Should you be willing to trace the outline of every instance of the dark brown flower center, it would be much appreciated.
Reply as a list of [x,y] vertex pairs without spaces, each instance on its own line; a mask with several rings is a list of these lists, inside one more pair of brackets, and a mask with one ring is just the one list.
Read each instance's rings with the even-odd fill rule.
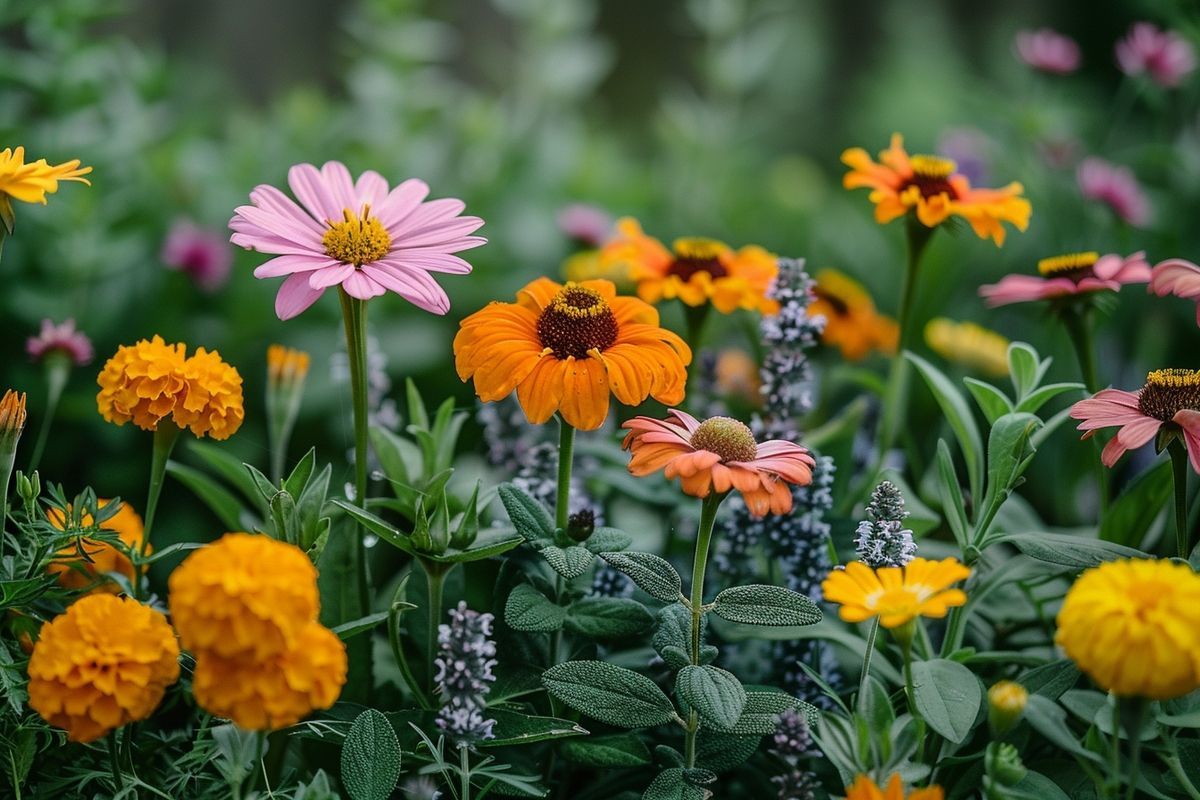
[[1171,421],[1177,412],[1185,409],[1200,410],[1200,371],[1180,369],[1163,369],[1154,371],[1148,374],[1146,383],[1139,395],[1139,410],[1148,416],[1164,421]]
[[572,356],[578,359],[585,358],[590,350],[595,349],[602,351],[615,344],[618,333],[618,325],[610,307],[599,293],[569,281],[555,296],[542,312],[537,323],[537,333],[542,346],[551,349],[555,357],[562,360]]
[[675,259],[668,269],[668,274],[675,275],[685,282],[697,273],[706,272],[713,278],[723,277],[728,273],[720,260],[720,255],[726,247],[721,243],[710,239],[692,237],[677,239],[673,244]]
[[694,448],[713,452],[720,456],[722,462],[749,462],[757,457],[757,444],[751,430],[741,422],[730,417],[717,416],[705,420],[691,436],[690,443]]
[[815,285],[812,290],[815,298],[823,300],[830,305],[835,315],[840,317],[846,315],[849,310],[849,305],[844,299],[822,287],[819,285]]
[[1093,267],[1099,259],[1099,253],[1094,251],[1081,252],[1065,254],[1040,260],[1037,265],[1039,273],[1044,277],[1050,278],[1067,277],[1077,282],[1084,278],[1093,276]]
[[909,156],[910,165],[913,171],[913,175],[908,184],[917,186],[923,197],[928,199],[944,194],[956,199],[957,193],[949,179],[956,169],[956,163],[949,159],[931,155],[918,155]]

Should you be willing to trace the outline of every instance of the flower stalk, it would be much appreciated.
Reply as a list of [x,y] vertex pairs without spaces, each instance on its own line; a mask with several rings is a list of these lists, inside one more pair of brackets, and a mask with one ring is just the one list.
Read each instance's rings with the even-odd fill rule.
[[[696,665],[700,664],[701,626],[703,614],[703,600],[705,576],[710,546],[718,509],[726,494],[713,491],[702,502],[701,516],[698,527],[693,566],[689,605],[691,616],[691,662]],[[689,712],[685,741],[685,754],[687,768],[694,768],[696,759],[696,740],[699,728],[699,713],[694,709]]]
[[1187,560],[1191,551],[1190,535],[1188,530],[1187,483],[1189,466],[1187,450],[1180,437],[1176,436],[1172,438],[1167,448],[1172,464],[1174,505],[1177,552],[1178,557]]
[[[368,476],[368,397],[367,374],[367,306],[365,301],[352,297],[342,287],[339,291],[346,338],[353,406],[355,454],[355,504],[361,508],[366,508]],[[356,617],[366,616],[370,607],[369,588],[365,547],[361,526],[356,522],[350,521],[353,538],[352,554],[357,600]]]
[[47,391],[47,398],[44,414],[27,472],[33,472],[38,466],[48,440],[48,436],[64,389],[68,381],[72,364],[70,357],[64,353],[56,352],[46,357],[45,364]]

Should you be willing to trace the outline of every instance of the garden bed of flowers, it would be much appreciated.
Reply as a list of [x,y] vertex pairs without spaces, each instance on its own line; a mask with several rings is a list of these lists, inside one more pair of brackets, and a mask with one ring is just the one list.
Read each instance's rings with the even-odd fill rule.
[[[164,115],[128,42],[93,38],[109,4],[82,0],[74,10],[27,2],[0,14],[18,81],[0,103],[46,121],[6,130],[0,157],[0,270],[7,287],[0,408],[0,795],[17,798],[434,798],[986,800],[1200,798],[1200,362],[1200,268],[1181,181],[1200,167],[1192,19],[1173,29],[1139,21],[1107,48],[1116,87],[1114,118],[1110,132],[1090,138],[1021,105],[931,145],[923,135],[860,136],[827,163],[779,168],[772,181],[834,181],[829,209],[782,191],[779,209],[692,218],[666,191],[631,197],[580,176],[570,204],[515,213],[505,179],[554,196],[563,185],[536,175],[567,143],[520,99],[569,91],[534,69],[513,101],[457,90],[472,124],[397,90],[449,79],[422,67],[406,27],[447,32],[406,4],[364,2],[348,27],[367,55],[348,72],[357,97],[317,100],[305,95],[222,130],[140,128],[148,157],[121,175],[123,120]],[[591,37],[591,3],[508,1],[497,5],[543,67],[605,52]],[[1008,59],[1040,91],[1058,90],[1081,69],[1081,45],[1047,28],[1017,33]],[[734,0],[687,12],[717,54],[782,22]],[[496,165],[477,158],[462,169],[490,174],[472,184],[425,115],[463,139],[495,137]],[[846,271],[807,259],[805,237],[825,256],[824,224],[867,242]],[[327,120],[370,122],[381,106],[418,145],[396,158],[385,141]],[[38,80],[54,57],[89,61],[107,83]],[[1114,162],[1144,147],[1153,190]],[[520,238],[547,219],[555,244],[540,251]],[[815,221],[799,241],[777,227],[793,213]],[[633,182],[635,155],[610,153],[614,170]],[[706,159],[737,138],[690,143]],[[694,163],[662,167],[686,186]],[[692,111],[729,112],[716,93]],[[1151,203],[1178,191],[1184,213]],[[980,143],[1007,136],[1009,158]]]

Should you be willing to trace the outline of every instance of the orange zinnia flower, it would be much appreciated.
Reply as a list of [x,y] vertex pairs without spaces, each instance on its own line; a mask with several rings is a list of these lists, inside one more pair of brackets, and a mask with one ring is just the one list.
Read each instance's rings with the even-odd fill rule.
[[[906,800],[906,795],[900,774],[893,774],[885,787],[878,786],[869,776],[859,774],[852,785],[846,788],[846,800]],[[944,793],[941,787],[935,785],[921,789],[915,789],[907,795],[907,800],[943,800]]]
[[603,279],[562,284],[540,277],[518,292],[516,304],[494,302],[463,320],[453,345],[458,373],[463,382],[473,378],[476,395],[484,402],[500,401],[514,390],[529,422],[543,424],[557,411],[570,426],[588,431],[600,427],[608,414],[610,392],[623,404],[634,406],[650,397],[669,405],[683,400],[691,351],[679,336],[659,326],[659,312],[639,299],[617,296],[614,284]]
[[637,417],[623,424],[629,431],[621,446],[631,451],[630,472],[640,477],[662,469],[668,479],[681,478],[681,489],[688,495],[704,499],[713,491],[724,493],[736,488],[741,494],[752,515],[761,517],[768,513],[785,514],[791,511],[793,499],[789,484],[804,485],[811,483],[814,459],[805,448],[782,439],[757,443],[748,426],[729,417],[713,417],[702,422],[679,410],[670,410],[667,420]]
[[881,153],[879,164],[862,148],[847,148],[840,159],[852,169],[844,176],[843,183],[846,189],[871,188],[870,200],[875,204],[875,218],[882,225],[915,210],[917,220],[931,229],[954,215],[966,219],[980,238],[992,238],[998,247],[1004,243],[1006,231],[1001,222],[1009,222],[1022,231],[1026,230],[1031,213],[1030,202],[1021,196],[1024,187],[1017,181],[999,189],[974,189],[964,175],[955,172],[956,164],[951,160],[929,155],[909,155],[904,149],[901,134],[893,134],[890,147]]
[[890,355],[895,353],[899,336],[898,324],[892,319],[877,312],[874,302],[861,284],[837,270],[823,269],[817,276],[813,290],[814,298],[808,308],[810,316],[822,316],[826,320],[821,339],[825,344],[839,348],[844,358],[856,361],[864,359],[873,349]]
[[728,314],[739,308],[773,314],[778,311],[778,303],[766,295],[778,272],[777,257],[760,246],[750,245],[736,251],[719,241],[696,237],[676,239],[669,250],[659,240],[645,234],[637,220],[623,217],[617,224],[617,236],[602,249],[601,262],[628,265],[632,279],[637,282],[638,295],[649,304],[677,297],[689,306],[701,306],[710,302],[719,312]]

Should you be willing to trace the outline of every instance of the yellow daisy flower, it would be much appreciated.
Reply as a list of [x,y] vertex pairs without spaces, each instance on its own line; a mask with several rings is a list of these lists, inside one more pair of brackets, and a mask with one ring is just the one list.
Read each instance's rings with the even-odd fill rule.
[[822,585],[825,600],[841,605],[838,616],[846,622],[858,622],[877,617],[884,628],[891,629],[897,628],[918,617],[943,618],[950,607],[965,605],[967,597],[962,590],[950,587],[955,583],[968,577],[971,570],[952,557],[937,561],[915,558],[904,567],[885,567],[874,569],[859,561],[848,563],[844,569],[833,569]]
[[1009,340],[1000,334],[969,321],[958,322],[940,316],[929,321],[925,329],[925,339],[930,348],[948,361],[972,368],[994,377],[1003,377],[1009,374],[1008,358]]
[[59,181],[75,181],[90,185],[89,181],[81,176],[92,172],[92,167],[80,167],[80,161],[76,159],[57,165],[51,165],[44,159],[26,164],[24,147],[0,149],[0,194],[22,202],[46,204],[46,193],[56,193]]

